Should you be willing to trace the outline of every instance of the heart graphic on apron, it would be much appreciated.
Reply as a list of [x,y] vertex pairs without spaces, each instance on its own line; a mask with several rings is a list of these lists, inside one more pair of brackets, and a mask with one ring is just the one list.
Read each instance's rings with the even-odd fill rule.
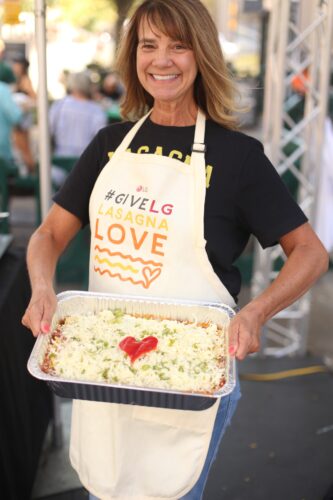
[[119,343],[119,347],[128,354],[130,358],[132,363],[137,359],[143,355],[151,351],[156,349],[158,343],[158,339],[153,336],[149,336],[138,342],[133,336],[127,336]]
[[161,273],[161,269],[152,269],[149,267],[144,267],[142,271],[142,273],[146,283],[144,288],[148,288],[153,281],[158,278],[158,277]]

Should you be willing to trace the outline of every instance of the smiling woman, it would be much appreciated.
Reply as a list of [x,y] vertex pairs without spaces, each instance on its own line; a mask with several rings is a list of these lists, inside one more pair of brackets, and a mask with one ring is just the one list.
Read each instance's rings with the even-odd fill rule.
[[127,90],[122,106],[123,117],[135,118],[140,116],[153,105],[155,97],[163,102],[171,97],[180,100],[186,95],[186,104],[192,96],[194,104],[200,107],[212,120],[231,129],[237,128],[234,113],[237,108],[234,101],[235,87],[228,70],[220,46],[217,29],[207,9],[196,0],[187,0],[183,2],[176,0],[144,2],[136,11],[128,24],[117,58],[117,66]]
[[[28,261],[33,293],[23,321],[34,333],[47,332],[56,302],[52,284],[53,273],[59,255],[82,225],[91,224],[91,238],[89,286],[90,291],[145,297],[162,297],[171,301],[198,301],[207,304],[220,302],[234,308],[240,288],[240,274],[234,263],[244,250],[252,233],[264,247],[280,244],[286,256],[285,264],[273,283],[232,318],[229,328],[229,354],[240,360],[259,350],[261,328],[273,315],[305,293],[327,267],[327,255],[304,215],[289,193],[257,140],[235,130],[233,90],[220,47],[217,31],[207,10],[200,0],[144,0],[129,22],[121,44],[118,63],[127,90],[122,110],[123,115],[139,120],[115,124],[101,130],[84,152],[54,200],[55,204],[29,244]],[[176,410],[75,400],[73,406],[70,457],[84,486],[101,499],[162,500],[201,500],[209,472],[221,439],[240,397],[239,383],[233,391],[204,411]]]

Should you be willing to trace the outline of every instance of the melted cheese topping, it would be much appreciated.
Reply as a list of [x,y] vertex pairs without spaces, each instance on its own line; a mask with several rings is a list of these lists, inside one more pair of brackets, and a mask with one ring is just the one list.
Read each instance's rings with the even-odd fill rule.
[[[83,315],[71,315],[59,323],[56,335],[52,335],[42,369],[57,376],[73,380],[84,380],[92,382],[116,383],[129,385],[179,390],[183,391],[212,393],[224,384],[225,372],[225,351],[224,332],[213,323],[205,325],[165,319],[137,317],[118,310],[105,310],[97,314]],[[129,357],[119,346],[120,341],[130,335],[138,341],[151,335],[158,339],[157,349],[145,354],[132,364]]]

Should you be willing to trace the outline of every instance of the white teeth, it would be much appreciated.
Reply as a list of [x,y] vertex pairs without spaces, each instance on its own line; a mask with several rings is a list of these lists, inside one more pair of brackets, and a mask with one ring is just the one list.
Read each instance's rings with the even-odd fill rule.
[[170,80],[175,78],[179,75],[176,74],[170,75],[157,75],[153,74],[154,79],[159,80]]

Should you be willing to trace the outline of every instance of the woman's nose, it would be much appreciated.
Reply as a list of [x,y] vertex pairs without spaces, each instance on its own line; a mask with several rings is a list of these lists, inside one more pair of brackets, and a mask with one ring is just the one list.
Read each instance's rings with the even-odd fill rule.
[[164,49],[159,49],[155,55],[154,62],[154,64],[160,67],[167,67],[172,65],[172,62],[170,56],[169,51]]

